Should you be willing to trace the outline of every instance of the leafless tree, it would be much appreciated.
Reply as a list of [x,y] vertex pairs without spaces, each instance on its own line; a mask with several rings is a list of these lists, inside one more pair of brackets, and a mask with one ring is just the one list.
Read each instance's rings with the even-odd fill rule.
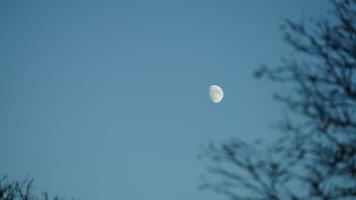
[[211,189],[228,197],[235,200],[246,199],[292,200],[311,199],[325,200],[338,199],[356,199],[356,43],[356,0],[332,0],[333,11],[323,19],[309,19],[305,22],[299,23],[287,19],[282,28],[286,40],[294,49],[296,54],[292,58],[282,59],[281,67],[270,67],[264,66],[255,71],[256,78],[264,77],[288,87],[276,94],[276,99],[286,105],[289,113],[287,118],[278,123],[283,135],[272,144],[261,148],[262,144],[248,144],[240,140],[231,140],[221,145],[210,144],[205,147],[202,154],[204,159],[208,160],[208,180],[204,181],[201,187]]
[[49,199],[57,200],[61,200],[65,199],[58,196],[54,196],[56,197],[50,198],[49,195],[45,192],[40,194],[36,194],[33,190],[33,179],[26,179],[22,181],[9,181],[7,177],[5,175],[4,177],[0,179],[0,200],[51,200]]

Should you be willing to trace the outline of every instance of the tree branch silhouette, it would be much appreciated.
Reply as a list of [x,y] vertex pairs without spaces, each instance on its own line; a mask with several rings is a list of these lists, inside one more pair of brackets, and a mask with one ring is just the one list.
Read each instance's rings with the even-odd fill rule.
[[202,154],[204,158],[209,160],[208,172],[213,181],[205,181],[200,188],[208,188],[225,195],[231,199],[268,199],[272,200],[285,199],[297,200],[306,199],[356,199],[356,80],[355,76],[356,66],[356,0],[333,0],[332,2],[334,9],[331,17],[318,20],[311,19],[306,23],[298,23],[291,20],[286,20],[282,28],[286,42],[293,47],[299,58],[283,58],[281,67],[273,67],[263,66],[254,72],[257,78],[265,77],[274,82],[281,83],[288,88],[288,92],[280,92],[275,95],[276,99],[287,106],[292,116],[280,122],[280,128],[284,134],[275,143],[262,149],[239,140],[232,140],[219,146],[212,144],[205,147]]
[[0,179],[0,200],[51,200],[49,199],[58,200],[64,200],[64,198],[59,196],[55,196],[52,198],[50,198],[47,192],[46,192],[40,194],[36,194],[33,190],[33,179],[29,179],[29,178],[25,179],[22,181],[14,181],[10,182],[7,177],[8,176],[5,176]]

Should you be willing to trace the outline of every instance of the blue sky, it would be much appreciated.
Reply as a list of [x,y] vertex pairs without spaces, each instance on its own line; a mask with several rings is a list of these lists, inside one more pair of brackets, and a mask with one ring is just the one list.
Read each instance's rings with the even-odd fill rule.
[[[257,138],[272,139],[277,135],[269,126],[281,117],[282,108],[271,99],[274,86],[267,82],[254,80],[252,72],[261,64],[275,65],[279,63],[279,58],[292,50],[282,41],[279,28],[284,18],[300,19],[306,15],[319,16],[330,6],[325,0],[307,1],[278,0],[271,1],[243,0],[115,1],[39,1],[19,1],[1,0],[0,8],[0,174],[19,179],[29,176],[33,177],[38,190],[86,200],[109,199],[135,200],[139,199],[176,200],[189,199],[214,200],[219,198],[211,192],[198,192],[199,177],[204,171],[203,164],[196,158],[200,151],[199,146],[210,141],[219,142],[235,137],[250,141]],[[221,104],[212,104],[209,99],[208,90],[210,84],[220,84],[224,89],[225,97]]]

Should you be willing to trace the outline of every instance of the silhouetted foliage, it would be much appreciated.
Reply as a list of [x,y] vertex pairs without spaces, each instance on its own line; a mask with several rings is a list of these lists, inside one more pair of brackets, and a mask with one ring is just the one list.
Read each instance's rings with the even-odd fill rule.
[[58,200],[63,200],[65,199],[58,196],[51,198],[49,196],[46,192],[39,194],[35,194],[33,190],[33,179],[26,179],[22,181],[12,181],[11,183],[5,175],[4,177],[0,179],[0,200],[51,200],[49,199]]
[[264,148],[260,148],[261,144],[250,145],[240,140],[232,140],[219,146],[212,144],[206,147],[202,155],[209,160],[208,171],[212,180],[205,180],[201,187],[212,189],[233,199],[268,199],[272,200],[283,199],[297,200],[302,199],[320,199],[324,200],[339,199],[356,199],[356,55],[356,0],[336,0],[332,2],[334,9],[331,16],[318,20],[308,19],[307,23],[297,23],[287,19],[282,28],[286,40],[295,50],[298,54],[298,58],[283,59],[282,66],[273,68],[264,66],[254,73],[257,78],[266,77],[273,81],[280,82],[289,89],[276,94],[276,99],[286,105],[293,115],[280,122],[280,127],[284,134],[275,143]]

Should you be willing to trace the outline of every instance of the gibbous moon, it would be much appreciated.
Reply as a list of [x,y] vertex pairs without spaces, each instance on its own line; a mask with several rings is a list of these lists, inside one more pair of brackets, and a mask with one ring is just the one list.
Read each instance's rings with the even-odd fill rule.
[[211,85],[209,88],[209,94],[210,98],[213,103],[220,103],[222,100],[224,96],[224,93],[221,87],[217,85]]

